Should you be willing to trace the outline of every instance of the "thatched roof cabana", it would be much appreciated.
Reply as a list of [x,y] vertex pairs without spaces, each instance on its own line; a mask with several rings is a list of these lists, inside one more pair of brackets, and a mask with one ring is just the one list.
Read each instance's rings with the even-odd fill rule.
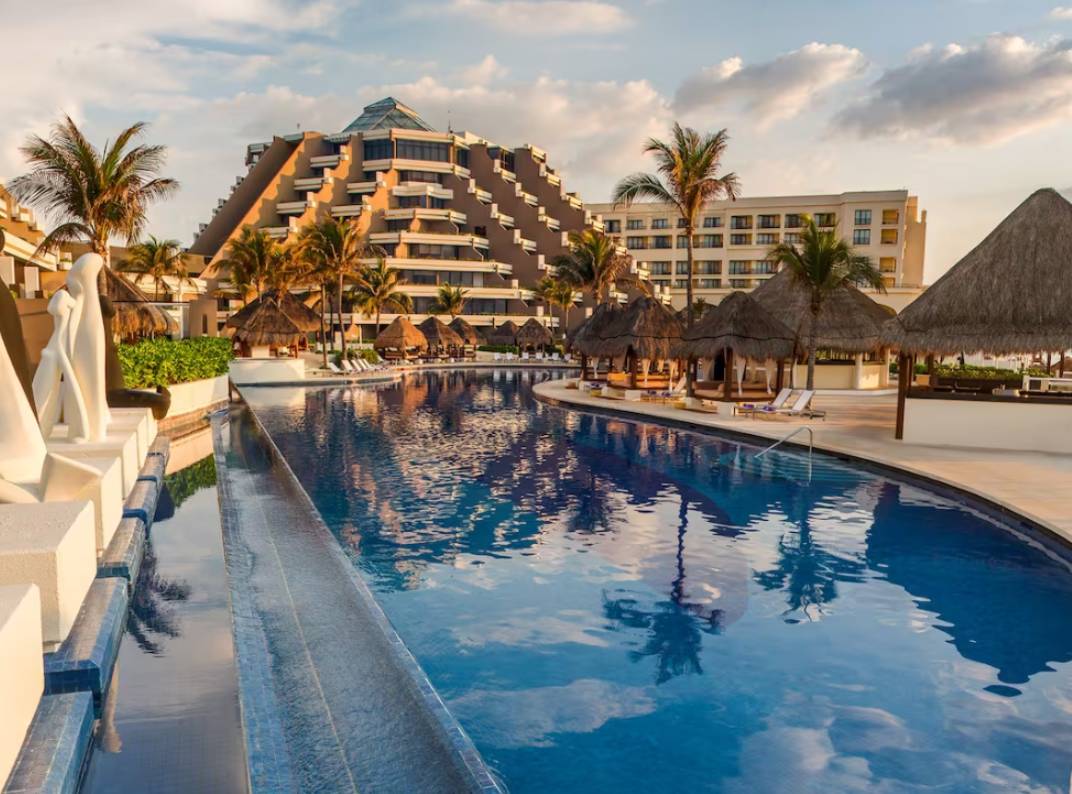
[[1062,351],[1072,348],[1072,205],[1053,189],[1038,189],[1012,212],[991,233],[885,327],[884,340],[908,354],[948,354],[980,352],[996,355],[1045,351]]
[[429,349],[443,349],[453,347],[460,348],[463,344],[462,338],[452,329],[434,316],[429,316],[417,327],[424,336]]
[[682,325],[673,312],[661,302],[649,296],[640,296],[632,301],[621,314],[594,331],[595,340],[589,345],[588,355],[609,356],[625,355],[631,350],[636,359],[671,359],[675,347],[681,339]]
[[711,359],[728,350],[736,356],[757,360],[782,359],[792,355],[795,347],[794,333],[749,295],[743,292],[733,292],[717,305],[706,310],[702,319],[691,328],[684,331],[682,341],[675,346],[675,355],[684,358],[689,356]]
[[594,355],[589,349],[600,339],[599,332],[619,317],[623,310],[622,306],[616,302],[606,302],[598,304],[588,318],[567,335],[567,347],[584,355]]
[[377,351],[386,350],[395,350],[404,353],[408,351],[426,349],[428,345],[425,335],[404,316],[399,316],[377,336],[373,346]]
[[306,333],[283,309],[277,299],[267,296],[258,302],[253,311],[245,317],[241,325],[234,330],[233,339],[255,347],[262,346],[281,347],[295,345]]
[[126,338],[156,334],[165,334],[174,329],[174,323],[168,315],[158,307],[151,304],[149,299],[141,289],[110,267],[105,267],[101,270],[104,286],[104,296],[111,300],[116,311],[116,315],[113,321],[113,330],[122,337]]
[[519,347],[548,347],[554,344],[553,336],[549,329],[541,323],[536,318],[529,318],[521,327],[518,331],[516,337],[516,341]]
[[470,324],[460,317],[456,317],[449,323],[449,327],[462,338],[464,345],[475,347],[483,343],[482,337],[476,329]]
[[[817,335],[817,348],[852,353],[872,352],[884,346],[883,338],[884,326],[891,316],[891,312],[854,287],[847,285],[827,296],[818,318]],[[801,348],[805,347],[809,338],[812,319],[810,295],[809,289],[789,270],[783,270],[753,291],[752,298],[793,332]]]
[[485,337],[489,345],[515,345],[517,334],[520,328],[511,320],[507,320],[506,322],[496,327],[488,329],[485,333]]
[[243,308],[227,319],[226,327],[237,328],[243,326],[249,317],[255,312],[263,300],[270,300],[290,318],[294,324],[304,332],[311,332],[319,330],[320,324],[320,315],[290,292],[284,291],[280,293],[269,291],[261,298],[255,299],[246,304]]
[[362,330],[359,324],[358,324],[352,319],[350,325],[343,331],[343,339],[346,341],[361,341],[363,338]]

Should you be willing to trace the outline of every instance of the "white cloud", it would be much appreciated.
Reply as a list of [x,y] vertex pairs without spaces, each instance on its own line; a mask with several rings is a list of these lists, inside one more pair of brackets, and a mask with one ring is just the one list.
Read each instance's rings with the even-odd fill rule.
[[839,113],[835,123],[864,137],[926,137],[967,144],[996,144],[1072,117],[1072,42],[1065,40],[1036,44],[1014,35],[995,34],[972,46],[952,44],[940,49],[928,47],[915,50],[905,65],[886,71],[871,87],[866,97]]
[[478,63],[460,70],[458,76],[462,82],[473,84],[484,85],[507,76],[508,70],[501,65],[493,55],[489,54]]
[[1072,20],[1072,7],[1057,6],[1050,11],[1049,16],[1054,19],[1065,20]]
[[503,32],[519,35],[590,35],[607,34],[620,31],[632,26],[632,19],[618,6],[598,0],[452,0],[449,10],[478,22],[490,24]]
[[765,62],[746,66],[740,57],[728,58],[686,79],[677,90],[674,106],[683,112],[729,104],[738,104],[755,117],[761,128],[795,117],[808,108],[816,98],[833,87],[860,74],[866,66],[866,60],[859,50],[842,45],[813,42]]

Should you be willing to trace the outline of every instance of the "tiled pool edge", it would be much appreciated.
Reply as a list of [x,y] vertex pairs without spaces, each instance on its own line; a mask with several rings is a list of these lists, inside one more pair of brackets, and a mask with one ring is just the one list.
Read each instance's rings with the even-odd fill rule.
[[[243,403],[266,451],[284,477],[283,484],[299,503],[313,525],[331,541],[327,545],[373,621],[382,632],[416,699],[426,710],[430,725],[436,729],[456,768],[470,783],[470,790],[481,792],[502,792],[502,788],[490,772],[472,741],[444,704],[425,673],[396,632],[374,596],[326,525],[301,484],[252,409]],[[232,588],[232,600],[236,650],[239,654],[240,697],[244,727],[252,728],[257,735],[282,735],[282,730],[271,704],[276,698],[270,691],[263,694],[261,701],[245,689],[246,682],[261,692],[264,688],[260,684],[269,679],[265,676],[254,682],[253,671],[246,669],[240,653],[252,653],[252,667],[262,669],[268,662],[263,635],[259,635],[259,624],[250,604]],[[224,547],[229,577],[232,570],[232,557],[238,571],[237,547],[228,536],[228,523],[235,520],[234,506],[224,502],[233,498],[227,485],[219,490],[221,515],[225,537]],[[219,415],[214,420],[214,442],[217,467],[227,467],[222,434],[226,419]],[[259,743],[247,731],[247,751],[250,755],[251,776],[259,768],[264,752]],[[218,479],[222,483],[226,478],[221,470]],[[279,771],[291,778],[289,769]]]

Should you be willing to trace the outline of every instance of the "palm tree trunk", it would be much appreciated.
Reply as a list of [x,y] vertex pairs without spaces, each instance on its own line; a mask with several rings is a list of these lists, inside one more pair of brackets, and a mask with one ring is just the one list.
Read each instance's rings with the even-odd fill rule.
[[326,336],[324,317],[324,309],[327,299],[326,286],[322,281],[321,286],[321,307],[319,312],[321,345],[322,353],[323,368],[327,369],[328,365]]
[[376,336],[378,337],[380,333],[381,329],[381,309],[377,306],[376,315]]
[[338,283],[338,293],[337,300],[338,316],[340,329],[341,345],[345,353],[346,345],[344,336],[343,321],[343,274],[340,272]]
[[818,317],[821,306],[813,300],[811,311],[811,322],[809,330],[808,347],[808,360],[806,384],[806,388],[810,390],[814,389],[814,380],[817,352],[817,339]]
[[[686,297],[687,301],[686,320],[686,329],[691,330],[693,323],[693,271],[694,267],[693,228],[691,223],[686,225],[687,245],[687,274]],[[690,398],[694,396],[694,386],[693,367],[689,366],[686,370],[686,396]]]

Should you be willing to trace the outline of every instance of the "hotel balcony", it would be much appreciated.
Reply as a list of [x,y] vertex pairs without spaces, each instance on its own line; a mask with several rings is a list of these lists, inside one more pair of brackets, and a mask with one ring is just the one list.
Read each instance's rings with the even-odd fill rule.
[[489,242],[487,238],[469,234],[398,231],[396,232],[378,232],[370,235],[370,242],[375,245],[399,244],[405,243],[440,245],[465,246],[482,249],[489,249]]
[[295,179],[293,185],[295,190],[302,191],[317,191],[321,189],[326,185],[333,184],[334,179],[330,176],[321,176],[317,177],[311,177]]
[[272,239],[286,239],[289,234],[292,230],[290,226],[281,226],[277,227],[265,227],[266,232]]
[[386,182],[382,180],[378,179],[374,181],[352,182],[347,184],[347,192],[351,194],[356,194],[375,193],[378,188],[386,186]]
[[410,208],[393,208],[385,211],[385,216],[387,220],[404,219],[419,219],[423,220],[448,222],[463,226],[467,221],[466,214],[456,210],[450,209],[412,207]]
[[581,198],[574,193],[564,192],[561,197],[563,201],[567,202],[573,209],[583,209],[583,202]]
[[316,201],[311,199],[305,199],[300,201],[282,202],[277,203],[276,208],[277,213],[281,215],[301,215],[307,210],[316,206]]
[[[512,275],[512,265],[494,260],[466,260],[421,258],[387,257],[386,261],[389,266],[399,270],[412,270],[468,273],[483,273],[494,274],[505,277]],[[364,264],[375,265],[376,258],[363,259]]]
[[514,217],[498,211],[497,204],[492,204],[489,215],[492,220],[497,220],[502,227],[510,229],[515,228],[515,221]]
[[477,200],[484,204],[492,204],[493,200],[492,194],[488,191],[477,187],[475,180],[470,179],[467,191],[469,194],[474,195]]
[[560,177],[553,173],[545,166],[541,166],[540,171],[540,176],[546,180],[551,185],[557,187],[561,186],[562,181]]
[[368,160],[363,163],[364,170],[386,172],[392,170],[417,171],[452,174],[461,178],[470,178],[470,172],[468,168],[447,162],[391,158],[378,160]]
[[506,182],[517,183],[517,178],[515,173],[504,168],[500,161],[496,160],[493,164],[493,172],[499,174]]
[[391,192],[394,197],[410,197],[425,196],[436,199],[445,200],[453,200],[454,196],[454,192],[451,188],[446,188],[434,183],[406,183],[393,187]]
[[[521,288],[517,280],[511,280],[510,286],[462,286],[470,299],[488,298],[495,299],[532,300],[534,296],[531,290]],[[418,284],[409,283],[401,285],[400,290],[414,298],[425,297],[436,298],[441,285],[431,284]]]
[[516,187],[516,195],[521,198],[527,205],[535,207],[539,205],[539,201],[536,195],[523,191],[518,183]]
[[346,205],[336,205],[331,208],[331,215],[336,218],[353,217],[359,216],[365,209],[365,205],[361,204],[350,204]]
[[327,169],[339,167],[340,163],[349,160],[349,151],[343,151],[338,154],[317,156],[310,159],[310,165],[314,168],[323,168]]

